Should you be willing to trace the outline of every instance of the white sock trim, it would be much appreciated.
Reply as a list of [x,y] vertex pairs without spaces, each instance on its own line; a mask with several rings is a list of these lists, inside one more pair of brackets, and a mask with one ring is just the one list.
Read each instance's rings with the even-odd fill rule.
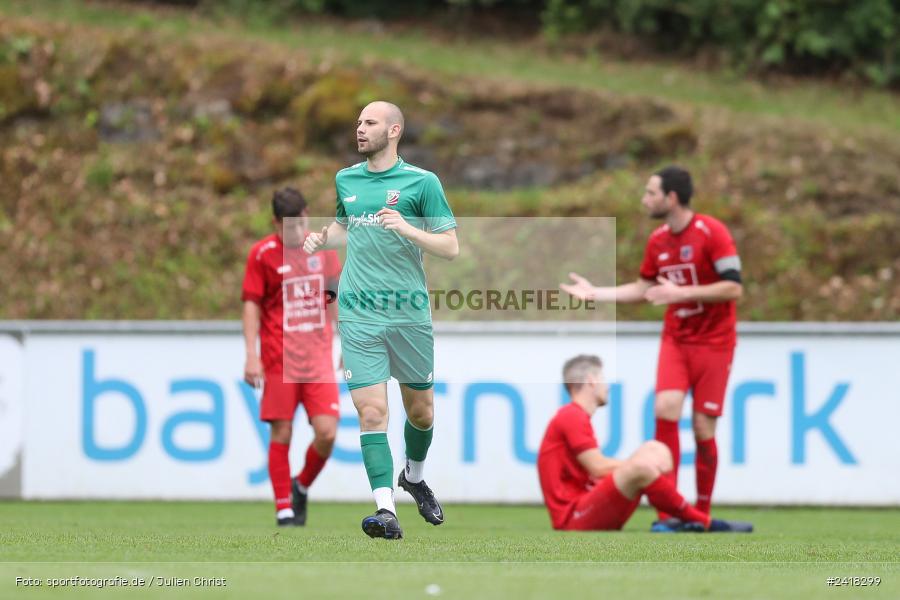
[[292,518],[295,516],[294,512],[292,508],[285,508],[277,511],[276,519],[288,518]]
[[395,507],[392,488],[382,487],[384,488],[377,488],[373,490],[373,494],[377,509],[386,509],[390,511],[396,516],[396,509]]
[[407,421],[411,427],[417,430],[422,432],[426,432],[432,430],[434,426],[434,422],[428,427],[424,429],[420,428],[415,425],[414,425],[408,418]]
[[407,458],[405,469],[405,479],[411,483],[420,483],[424,478],[424,461],[417,461]]

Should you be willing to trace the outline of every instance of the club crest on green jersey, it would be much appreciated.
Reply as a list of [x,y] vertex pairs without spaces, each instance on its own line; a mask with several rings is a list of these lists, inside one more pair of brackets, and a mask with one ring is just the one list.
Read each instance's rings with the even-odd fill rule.
[[386,206],[392,206],[396,205],[399,201],[400,195],[400,190],[388,190],[386,198]]

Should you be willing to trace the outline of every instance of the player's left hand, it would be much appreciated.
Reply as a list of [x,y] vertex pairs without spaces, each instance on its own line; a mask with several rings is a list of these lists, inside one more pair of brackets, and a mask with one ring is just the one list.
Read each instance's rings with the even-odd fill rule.
[[596,289],[591,282],[582,276],[570,271],[569,276],[574,283],[560,283],[559,288],[577,298],[584,300],[593,300],[597,298]]
[[685,289],[666,278],[658,275],[657,279],[658,285],[652,286],[646,291],[644,296],[645,300],[657,306],[671,304],[685,301]]
[[397,232],[400,236],[408,237],[410,232],[415,228],[408,223],[398,211],[385,207],[377,212],[376,216],[380,218],[384,229]]

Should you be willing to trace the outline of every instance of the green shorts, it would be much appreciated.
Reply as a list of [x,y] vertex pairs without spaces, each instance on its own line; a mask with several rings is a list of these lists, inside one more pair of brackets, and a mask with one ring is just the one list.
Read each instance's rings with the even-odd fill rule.
[[421,390],[430,389],[433,385],[434,353],[433,331],[431,323],[416,325],[382,325],[370,323],[340,321],[338,325],[341,341],[345,381],[351,390],[388,381],[392,377],[411,388]]

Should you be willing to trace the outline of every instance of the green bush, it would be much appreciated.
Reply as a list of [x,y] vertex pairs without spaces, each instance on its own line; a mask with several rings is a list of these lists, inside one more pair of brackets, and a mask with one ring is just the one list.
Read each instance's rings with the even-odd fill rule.
[[801,74],[845,72],[853,72],[881,85],[900,83],[900,66],[897,62],[898,40],[900,36],[900,3],[889,0],[694,0],[547,0],[542,16],[546,30],[553,35],[591,31],[600,27],[637,35],[658,49],[690,53],[704,47],[721,47],[736,64],[755,69],[774,69]]

